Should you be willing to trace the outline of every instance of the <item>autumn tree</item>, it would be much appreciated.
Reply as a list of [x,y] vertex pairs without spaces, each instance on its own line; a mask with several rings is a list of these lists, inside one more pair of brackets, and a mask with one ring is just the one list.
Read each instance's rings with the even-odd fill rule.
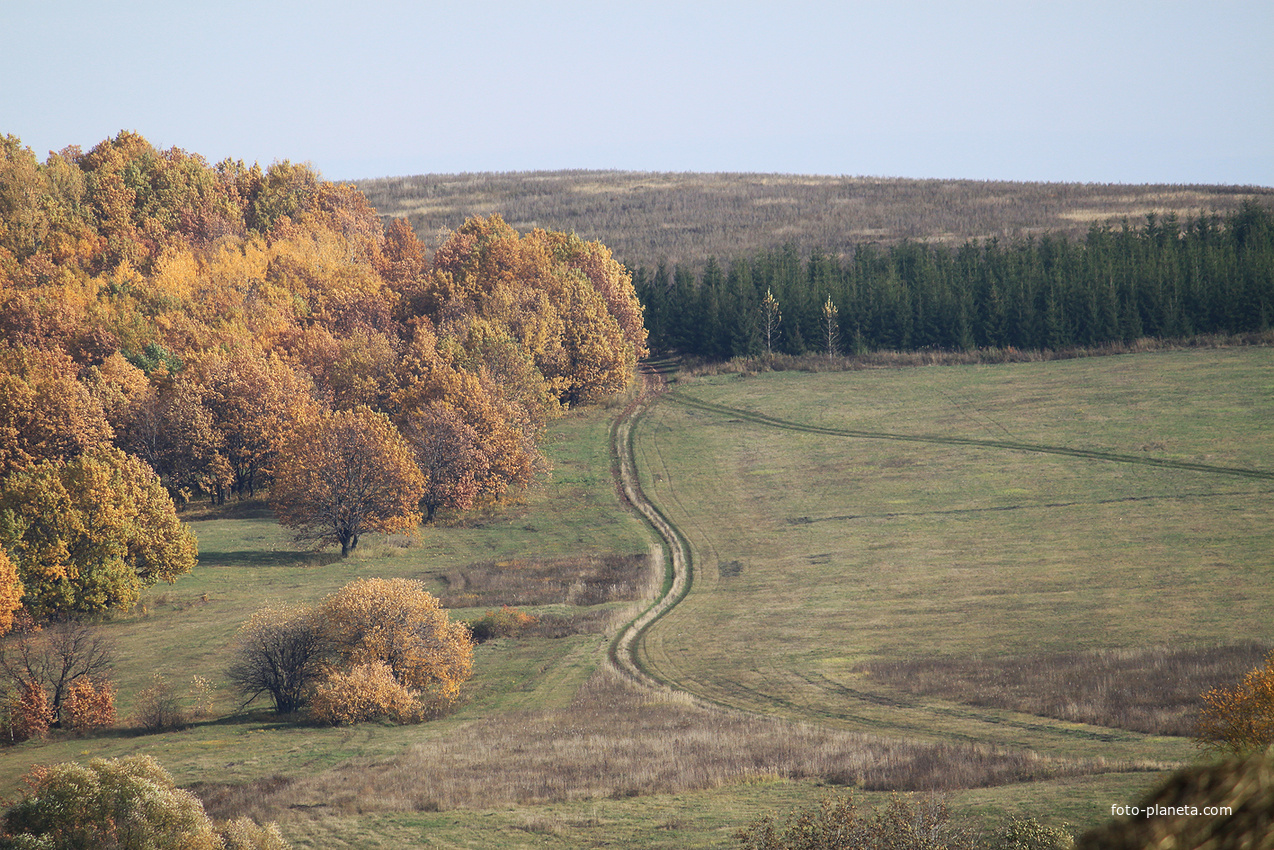
[[440,404],[429,404],[406,417],[402,430],[404,437],[411,446],[415,460],[425,479],[421,504],[426,522],[432,522],[438,508],[464,510],[471,507],[490,468],[490,462],[477,433],[455,410]]
[[472,674],[473,644],[467,627],[462,622],[452,621],[437,599],[425,590],[421,582],[405,579],[366,579],[353,582],[323,600],[320,606],[321,617],[331,637],[340,669],[349,670],[359,665],[384,664],[391,671],[395,680],[417,694],[423,705],[432,710],[445,706],[456,700],[461,686]]
[[90,733],[109,726],[116,721],[116,710],[115,703],[116,689],[112,682],[85,677],[76,681],[68,688],[62,709],[62,725],[79,733]]
[[117,437],[120,446],[147,463],[162,477],[171,495],[181,505],[197,494],[207,495],[221,502],[234,481],[234,471],[223,449],[223,440],[212,412],[205,402],[205,392],[197,374],[190,372],[173,377],[165,371],[152,375],[147,388],[130,402]]
[[839,337],[838,309],[829,295],[822,307],[823,325],[826,355],[830,358],[836,355]]
[[1197,743],[1205,749],[1225,751],[1236,755],[1274,745],[1274,653],[1270,654],[1264,665],[1247,673],[1241,682],[1230,688],[1221,687],[1210,690],[1202,695],[1203,706],[1199,714]]
[[192,570],[198,556],[195,538],[189,527],[178,520],[173,502],[149,466],[117,449],[108,447],[65,462],[46,461],[12,477],[0,497],[0,543],[15,561],[24,589],[24,605],[38,618],[130,608],[142,589],[162,580],[169,582]]
[[501,393],[485,369],[467,370],[457,362],[463,346],[450,344],[433,330],[431,323],[426,320],[417,323],[414,336],[401,363],[400,389],[393,399],[396,419],[402,431],[414,438],[422,438],[422,425],[415,420],[431,418],[429,411],[447,410],[454,414],[451,420],[461,422],[476,434],[476,448],[484,457],[474,459],[469,468],[473,473],[477,487],[476,499],[497,500],[511,488],[527,485],[543,461],[534,442],[539,432],[534,415]]
[[353,410],[327,413],[293,426],[284,438],[274,470],[271,501],[280,524],[295,530],[298,539],[323,544],[340,543],[343,558],[355,549],[362,535],[369,532],[391,532],[415,527],[421,520],[418,507],[424,488],[423,477],[413,461],[410,448],[387,416],[364,407]]
[[472,672],[473,642],[466,624],[453,620],[420,582],[404,579],[366,579],[355,581],[323,599],[317,607],[261,608],[240,630],[231,647],[230,679],[249,702],[262,694],[270,693],[278,713],[289,713],[307,706],[319,721],[337,726],[386,716],[401,722],[417,722],[451,704]]
[[19,687],[31,686],[38,687],[48,696],[52,722],[59,722],[70,694],[77,685],[86,682],[106,683],[113,668],[113,646],[98,628],[87,621],[67,618],[43,625],[37,623],[24,613],[19,619],[14,633],[0,649],[0,672],[9,683]]
[[0,479],[42,461],[67,460],[109,443],[112,433],[101,404],[76,377],[77,365],[62,351],[0,347]]
[[152,757],[144,755],[115,759],[94,759],[86,765],[71,763],[35,767],[25,779],[26,793],[4,814],[4,837],[0,838],[0,848],[96,848],[114,850],[221,850],[231,837],[234,847],[285,850],[287,846],[274,824],[263,827],[238,822],[218,828],[207,815],[200,800],[191,792],[178,788],[169,773]]
[[19,611],[24,589],[16,567],[4,549],[0,546],[0,635],[7,633],[13,626],[15,613]]
[[310,419],[316,411],[311,384],[280,358],[249,348],[242,348],[228,354],[210,353],[200,358],[190,369],[196,374],[201,406],[209,413],[211,447],[233,478],[229,489],[238,494],[252,496],[265,483],[278,448],[278,434],[292,423]]
[[397,680],[389,666],[381,661],[354,665],[348,670],[335,670],[315,688],[310,707],[312,714],[319,722],[334,726],[354,724],[387,717],[399,723],[413,723],[422,719],[425,709],[416,694]]
[[564,404],[591,402],[628,385],[637,359],[646,353],[646,335],[630,277],[600,244],[584,242],[573,236],[537,230],[522,237],[498,216],[468,219],[435,253],[433,272],[416,297],[426,314],[444,326],[453,314],[466,313],[504,325],[530,356]]
[[316,612],[307,606],[292,607],[268,607],[257,611],[239,631],[230,649],[231,662],[227,676],[248,703],[265,693],[273,699],[276,712],[283,715],[294,712],[304,705],[313,687],[322,675],[330,646],[330,641]]
[[773,355],[773,344],[777,338],[782,318],[780,308],[771,290],[767,289],[765,296],[761,304],[761,327],[765,338],[767,355]]

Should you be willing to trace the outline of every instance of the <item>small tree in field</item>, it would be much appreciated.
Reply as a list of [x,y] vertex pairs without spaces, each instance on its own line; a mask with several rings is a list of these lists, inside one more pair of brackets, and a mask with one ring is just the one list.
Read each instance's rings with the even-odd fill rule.
[[282,608],[267,607],[260,610],[241,628],[231,648],[231,664],[227,676],[249,703],[262,694],[269,694],[274,701],[277,714],[289,714],[304,706],[310,690],[321,676],[326,655],[330,642],[315,611],[307,606]]
[[413,459],[410,448],[386,415],[361,407],[355,410],[334,412],[295,425],[285,439],[273,477],[272,502],[279,523],[296,531],[297,539],[319,543],[340,543],[343,558],[355,549],[362,534],[369,532],[391,532],[415,527],[422,520],[417,507],[424,492],[424,480]]
[[355,581],[323,599],[316,608],[262,609],[241,629],[233,646],[229,676],[249,702],[260,694],[271,694],[278,713],[290,713],[307,705],[318,720],[335,725],[388,716],[400,722],[416,722],[452,704],[472,672],[473,642],[467,625],[454,621],[420,582],[403,579],[366,579]]
[[1274,743],[1274,653],[1270,653],[1264,666],[1251,671],[1233,688],[1215,688],[1202,695],[1203,707],[1199,715],[1197,741],[1201,747],[1238,754],[1267,747]]
[[25,686],[32,683],[46,693],[52,722],[58,722],[70,690],[78,682],[87,679],[103,683],[107,680],[113,665],[111,644],[96,626],[84,620],[66,619],[40,626],[23,611],[16,619],[14,632],[0,649],[0,674],[12,684]]
[[316,687],[311,704],[312,713],[321,722],[331,725],[346,725],[387,717],[402,723],[410,723],[420,719],[424,709],[416,694],[402,685],[395,677],[389,666],[381,662],[356,665],[347,672],[335,672]]
[[105,681],[98,683],[86,677],[74,682],[69,689],[61,711],[63,726],[80,733],[89,733],[108,727],[116,721],[115,697],[116,689],[114,685]]
[[365,579],[353,582],[326,598],[320,606],[320,616],[330,636],[339,668],[348,670],[359,665],[383,663],[400,684],[417,694],[426,710],[433,711],[446,707],[458,697],[460,687],[472,674],[473,643],[468,628],[461,622],[453,622],[435,597],[428,593],[420,582],[404,579]]

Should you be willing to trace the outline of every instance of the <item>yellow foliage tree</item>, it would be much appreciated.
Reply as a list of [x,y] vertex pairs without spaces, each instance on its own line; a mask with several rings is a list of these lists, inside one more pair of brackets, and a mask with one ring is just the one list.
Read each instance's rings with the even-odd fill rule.
[[598,243],[586,243],[572,235],[536,230],[523,238],[497,215],[467,220],[435,253],[433,274],[416,299],[429,315],[445,320],[452,313],[467,313],[502,324],[528,353],[563,403],[570,405],[592,401],[623,388],[631,381],[636,360],[646,353],[646,335],[630,276]]
[[5,348],[0,349],[0,479],[44,460],[66,460],[109,443],[112,433],[101,404],[76,377],[77,365],[62,351]]
[[349,725],[387,717],[401,723],[411,723],[421,719],[424,708],[414,693],[399,682],[388,665],[381,661],[354,665],[349,671],[335,671],[316,687],[310,706],[313,715],[321,722],[330,725]]
[[[468,628],[461,622],[451,620],[447,612],[419,581],[405,579],[363,579],[351,583],[323,600],[320,607],[322,619],[332,637],[340,668],[350,670],[361,665],[385,664],[399,684],[415,693],[427,710],[436,710],[450,704],[457,698],[461,685],[472,675],[473,645]],[[366,670],[364,676],[373,676],[373,671]]]
[[1201,747],[1238,754],[1266,748],[1274,743],[1274,653],[1270,653],[1264,665],[1247,673],[1242,681],[1232,688],[1215,688],[1203,694],[1201,698],[1204,704],[1199,715],[1197,741]]
[[3,548],[0,548],[0,635],[7,633],[13,626],[15,613],[20,609],[24,589],[16,567]]
[[174,504],[153,471],[144,462],[117,449],[107,447],[63,463],[46,461],[10,479],[0,498],[0,544],[14,557],[25,592],[24,604],[37,617],[130,608],[136,601],[141,589],[162,580],[170,582],[191,571],[198,557],[195,538],[189,527],[178,520]]

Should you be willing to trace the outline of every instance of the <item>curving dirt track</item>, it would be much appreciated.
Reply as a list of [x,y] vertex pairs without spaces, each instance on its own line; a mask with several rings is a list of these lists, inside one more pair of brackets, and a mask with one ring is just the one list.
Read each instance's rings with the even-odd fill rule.
[[642,492],[633,445],[633,430],[648,410],[666,392],[666,384],[661,374],[649,365],[643,363],[640,367],[641,393],[616,419],[611,432],[613,472],[622,497],[644,520],[659,539],[654,568],[663,570],[664,576],[661,593],[642,613],[623,628],[612,642],[609,653],[610,660],[618,669],[638,681],[653,686],[667,686],[671,684],[641,662],[641,642],[648,629],[686,596],[692,583],[692,562],[689,546],[677,528]]

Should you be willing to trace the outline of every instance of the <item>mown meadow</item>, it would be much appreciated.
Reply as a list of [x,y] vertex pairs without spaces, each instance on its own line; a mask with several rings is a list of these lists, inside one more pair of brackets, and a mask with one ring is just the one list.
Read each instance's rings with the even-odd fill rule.
[[[690,594],[646,634],[640,656],[651,672],[694,694],[638,687],[607,668],[609,637],[661,583],[645,566],[652,538],[621,503],[612,474],[609,427],[621,406],[586,408],[552,424],[543,448],[554,470],[518,503],[404,535],[369,538],[350,559],[299,548],[258,500],[186,511],[201,544],[196,573],[147,592],[136,609],[102,625],[115,643],[122,723],[97,738],[54,737],[0,750],[0,794],[13,795],[20,775],[32,764],[149,752],[215,814],[276,820],[296,847],[572,847],[610,843],[638,847],[731,847],[735,831],[763,813],[785,811],[852,787],[870,804],[885,800],[891,788],[941,791],[960,819],[991,826],[1014,814],[1089,827],[1196,752],[1179,730],[1185,698],[1249,668],[1248,655],[1274,643],[1270,496],[1274,466],[1269,447],[1271,349],[1253,347],[1152,353],[1052,362],[806,373],[770,372],[683,378],[636,424],[635,441],[644,488],[693,544],[694,572]],[[244,707],[225,683],[226,648],[239,624],[266,602],[311,602],[363,575],[420,578],[464,620],[511,603],[541,617],[541,627],[481,644],[465,698],[450,715],[415,727],[376,723],[331,730],[272,716],[263,702]],[[212,710],[180,731],[141,735],[127,720],[157,672],[183,694],[194,674],[214,682]],[[1141,728],[1111,708],[1122,685],[1157,672],[1169,687],[1142,700]],[[1005,444],[1074,450],[1074,455],[1004,448]]]

